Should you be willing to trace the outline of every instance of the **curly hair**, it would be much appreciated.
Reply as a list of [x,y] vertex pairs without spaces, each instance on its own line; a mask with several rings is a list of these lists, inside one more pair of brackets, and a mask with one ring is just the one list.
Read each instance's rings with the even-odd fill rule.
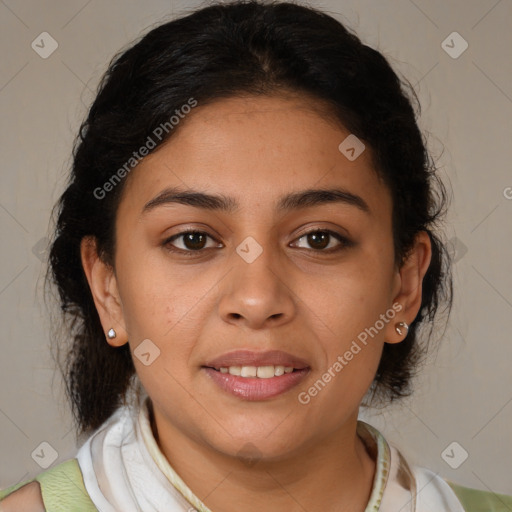
[[[389,188],[393,200],[392,221],[396,265],[402,264],[420,231],[428,232],[432,245],[432,260],[423,281],[421,308],[404,341],[396,344],[386,343],[371,387],[372,403],[385,403],[410,394],[410,381],[425,350],[418,333],[420,325],[434,325],[444,303],[449,314],[452,301],[452,282],[448,252],[435,230],[446,209],[447,195],[416,121],[421,109],[414,90],[406,80],[399,78],[383,55],[362,43],[359,38],[333,17],[315,9],[286,2],[237,1],[230,3],[216,3],[156,27],[127,49],[113,58],[98,87],[98,92],[75,141],[72,167],[67,187],[56,206],[56,227],[50,253],[49,279],[58,289],[64,319],[70,320],[72,342],[66,353],[65,374],[68,394],[80,434],[98,428],[126,398],[135,371],[128,344],[114,349],[108,344],[81,264],[80,243],[85,236],[95,237],[100,257],[113,267],[115,247],[115,219],[124,181],[99,200],[96,192],[144,143],[151,132],[166,121],[192,97],[201,105],[223,98],[245,95],[262,95],[289,91],[313,97],[328,105],[338,122],[371,148],[375,171]],[[172,129],[155,145],[154,151],[177,131]]]

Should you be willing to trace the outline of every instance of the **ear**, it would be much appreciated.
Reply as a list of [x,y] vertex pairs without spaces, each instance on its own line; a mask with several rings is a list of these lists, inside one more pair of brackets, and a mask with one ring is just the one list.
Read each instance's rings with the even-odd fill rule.
[[[82,263],[94,301],[97,310],[101,321],[107,342],[112,346],[117,347],[124,345],[128,340],[123,314],[122,305],[118,290],[116,277],[113,268],[102,260],[98,254],[96,238],[89,236],[83,238],[81,242],[81,257]],[[110,329],[114,329],[116,336],[111,339],[107,334]]]
[[392,308],[397,312],[393,322],[389,322],[386,337],[386,343],[398,343],[404,340],[407,333],[407,329],[402,330],[403,334],[401,336],[394,327],[399,322],[404,322],[410,325],[416,317],[421,307],[423,279],[427,271],[430,264],[432,254],[431,241],[427,232],[421,231],[417,235],[413,246],[402,265],[397,271],[394,282],[395,284],[395,296],[393,304],[397,306]]

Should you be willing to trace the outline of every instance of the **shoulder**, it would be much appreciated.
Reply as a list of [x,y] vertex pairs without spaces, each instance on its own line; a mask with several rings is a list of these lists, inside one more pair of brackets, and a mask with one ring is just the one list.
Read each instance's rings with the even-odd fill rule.
[[0,512],[16,511],[39,512],[51,512],[75,510],[86,511],[96,511],[84,485],[81,469],[76,459],[71,459],[57,465],[50,469],[39,474],[31,481],[18,484],[0,492]]
[[457,496],[464,508],[466,512],[508,512],[512,511],[512,496],[486,491],[479,490],[462,486],[447,480],[448,484]]
[[417,497],[418,511],[428,510],[462,512],[512,512],[512,496],[497,493],[490,491],[484,491],[459,485],[439,475],[424,467],[413,466],[417,489]]
[[45,512],[45,507],[43,501],[40,485],[37,481],[32,481],[13,492],[0,502],[0,512]]

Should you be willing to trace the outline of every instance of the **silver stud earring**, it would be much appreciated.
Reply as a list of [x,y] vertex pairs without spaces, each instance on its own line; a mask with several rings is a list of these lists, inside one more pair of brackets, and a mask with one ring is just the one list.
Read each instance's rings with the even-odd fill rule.
[[408,324],[405,322],[400,322],[396,324],[395,325],[395,329],[400,336],[401,336],[404,334],[402,329],[405,329],[405,335],[407,335],[409,328]]
[[107,335],[109,339],[113,339],[116,338],[116,334],[117,335],[114,329],[112,328],[110,328],[110,329],[107,334]]

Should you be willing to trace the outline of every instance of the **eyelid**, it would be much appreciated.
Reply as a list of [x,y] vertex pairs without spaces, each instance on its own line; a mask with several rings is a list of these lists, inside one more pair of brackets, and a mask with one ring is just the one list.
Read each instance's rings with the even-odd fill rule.
[[326,233],[337,240],[339,243],[337,246],[322,250],[314,249],[306,249],[306,250],[321,254],[322,253],[326,253],[335,252],[339,250],[353,246],[353,242],[347,237],[336,231],[326,228],[314,227],[302,233],[295,238],[294,242],[312,233]]

